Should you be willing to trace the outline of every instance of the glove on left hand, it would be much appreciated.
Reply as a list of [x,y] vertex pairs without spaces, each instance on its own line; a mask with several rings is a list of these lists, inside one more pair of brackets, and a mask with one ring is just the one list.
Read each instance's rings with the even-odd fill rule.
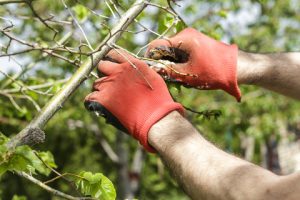
[[102,61],[99,63],[98,70],[107,76],[100,79],[96,80],[93,87],[95,91],[87,96],[85,99],[85,105],[88,110],[93,111],[99,111],[106,117],[108,122],[111,122],[124,129],[144,146],[144,148],[150,152],[155,152],[153,148],[148,144],[148,132],[152,125],[172,111],[176,110],[183,114],[184,110],[181,104],[174,102],[171,97],[164,81],[157,73],[148,67],[146,63],[135,58],[120,50],[117,51],[113,50],[108,53],[107,57],[115,62],[107,61]]

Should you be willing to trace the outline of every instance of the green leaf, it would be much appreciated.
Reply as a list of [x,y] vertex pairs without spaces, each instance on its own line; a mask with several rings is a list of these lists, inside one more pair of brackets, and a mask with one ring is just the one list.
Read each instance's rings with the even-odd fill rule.
[[[26,170],[27,171],[31,173],[36,174],[36,170],[40,172],[41,173],[46,175],[46,174],[42,172],[44,172],[43,168],[45,168],[44,164],[38,158],[34,153],[30,147],[26,145],[18,147],[17,146],[16,152],[15,150],[14,156],[19,156],[26,160],[27,165]],[[13,168],[17,169],[17,166],[13,166]],[[22,170],[16,170],[19,171],[24,171]]]
[[49,167],[55,168],[57,167],[54,161],[54,158],[50,151],[44,152],[38,152],[36,153],[40,156],[39,157],[34,153],[35,151],[30,148],[30,147],[26,145],[17,147],[15,151],[11,152],[7,151],[7,143],[9,140],[7,137],[0,133],[0,176],[6,172],[7,171],[21,171],[28,172],[36,175],[36,171],[40,173],[41,174],[48,176],[49,175],[51,171],[46,165],[51,166]]
[[172,25],[174,21],[174,17],[170,14],[166,14],[164,18],[158,22],[158,32],[162,32],[164,31]]
[[169,27],[173,24],[174,20],[174,18],[171,14],[167,14],[165,17],[163,22],[165,27]]
[[90,12],[85,6],[78,4],[77,5],[73,7],[73,9],[76,15],[76,18],[80,21],[84,21],[90,14]]
[[225,10],[219,10],[218,13],[219,16],[223,18],[226,18],[227,16],[227,11]]
[[167,86],[171,94],[177,96],[181,91],[181,85],[179,83],[173,82],[167,82]]
[[[9,140],[6,136],[1,133],[0,134],[0,154],[2,159],[3,154],[7,151],[7,145],[6,145]],[[2,161],[0,158],[0,162]]]
[[7,163],[1,163],[0,168],[0,178],[6,171],[7,173],[8,167]]
[[185,28],[186,28],[185,24],[184,23],[180,21],[180,22],[176,24],[175,29],[176,27],[176,31],[177,33],[181,31]]
[[9,141],[9,138],[5,136],[5,135],[0,132],[0,145],[1,145]]
[[13,200],[27,200],[27,197],[26,196],[22,196],[14,195],[12,199]]
[[28,171],[29,168],[27,167],[31,166],[29,164],[30,161],[22,156],[17,154],[15,155],[13,155],[11,159],[9,161],[8,166],[8,170],[21,171]]
[[76,185],[79,190],[85,195],[89,195],[95,198],[103,200],[114,200],[116,197],[116,192],[114,187],[111,181],[101,173],[96,173],[94,174],[90,172],[86,172],[84,171],[79,173],[79,176],[83,178],[78,178],[76,181]]
[[111,181],[105,176],[101,174],[102,178],[102,182],[101,183],[102,187],[101,190],[103,198],[104,199],[110,200],[110,199],[112,200],[116,198],[116,192],[114,187]]
[[43,160],[44,163],[53,168],[57,168],[57,166],[54,160],[54,156],[53,155],[50,151],[45,151],[47,152],[38,152],[39,157]]
[[7,145],[6,145],[9,140],[9,138],[7,138],[4,134],[0,133],[0,164],[1,162],[0,167],[0,176],[2,176],[5,172],[9,170],[9,165],[8,161],[10,158],[10,154],[11,153],[7,152]]

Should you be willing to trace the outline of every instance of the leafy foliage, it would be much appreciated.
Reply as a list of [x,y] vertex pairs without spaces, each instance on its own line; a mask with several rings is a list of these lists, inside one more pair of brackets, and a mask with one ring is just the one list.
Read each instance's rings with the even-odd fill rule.
[[0,168],[0,176],[8,171],[14,172],[27,172],[31,174],[35,174],[37,172],[46,176],[50,174],[51,170],[46,166],[50,166],[52,169],[57,167],[54,161],[54,157],[50,151],[44,152],[37,152],[33,150],[27,145],[17,147],[15,150],[11,152],[7,150],[7,142],[10,140],[2,134],[0,136],[0,153],[1,157],[0,162],[1,163]]
[[76,182],[76,185],[82,193],[86,195],[90,195],[92,197],[103,200],[114,200],[116,197],[116,192],[114,187],[111,181],[106,177],[103,174],[99,173],[92,174],[91,172],[87,172],[83,171],[78,174],[83,178],[79,178]]

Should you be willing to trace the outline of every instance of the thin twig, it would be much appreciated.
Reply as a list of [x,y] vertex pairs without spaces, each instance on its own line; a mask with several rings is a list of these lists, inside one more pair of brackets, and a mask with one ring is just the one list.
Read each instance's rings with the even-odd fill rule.
[[34,92],[38,94],[52,96],[48,94],[49,93],[43,92],[42,92],[38,90],[33,89],[25,85],[21,82],[17,80],[14,80],[11,76],[4,72],[0,70],[1,75],[2,74],[11,80],[19,86],[19,89],[20,91],[24,89],[27,90]]
[[105,19],[109,19],[109,17],[104,15],[102,15],[96,12],[85,5],[83,3],[79,2],[80,5],[81,3],[81,5],[86,7],[90,12],[97,16]]
[[[58,49],[54,47],[55,48],[51,48],[41,47],[36,44],[33,44],[25,41],[16,37],[11,34],[7,33],[8,32],[0,29],[0,33],[1,32],[6,36],[12,40],[16,41],[17,42],[26,46],[32,47],[30,48],[32,49],[23,50],[25,51],[20,53],[25,53],[32,50],[39,50],[47,54],[65,61],[73,65],[78,66],[78,64],[76,60],[72,60],[65,57],[61,55],[54,52],[53,51]],[[15,54],[9,54],[11,55],[3,54],[5,55],[0,55],[0,57],[2,57],[14,55]]]
[[[176,17],[175,19],[169,27],[165,30],[164,31],[161,35],[160,33],[159,35],[156,39],[166,38],[164,39],[168,40],[168,38],[164,36],[170,31],[170,30],[172,27],[178,23],[178,19]],[[145,45],[139,49],[139,51],[135,54],[139,55],[142,51],[143,50],[149,46],[149,44],[147,44]]]
[[177,17],[179,16],[168,7],[153,3],[149,2],[147,4],[151,6],[156,7],[165,11],[169,13],[175,17]]
[[20,112],[23,112],[21,108],[16,102],[12,96],[12,95],[1,92],[0,91],[0,95],[6,96],[10,101],[15,108]]
[[41,109],[37,102],[31,97],[27,95],[24,96],[34,105],[34,106],[38,112],[41,110]]
[[87,180],[83,177],[75,174],[69,173],[62,173],[64,174],[59,174],[59,175],[47,181],[43,182],[44,184],[48,184],[58,179],[63,178],[66,176],[71,176],[77,178]]
[[[172,4],[171,6],[171,0],[167,0],[168,5],[172,12],[176,14],[177,16],[181,21],[184,25],[186,28],[188,26],[184,20],[182,18],[175,10],[172,6]],[[175,1],[172,1],[173,2],[176,4],[174,5],[176,5],[179,6],[175,3]]]
[[109,0],[110,2],[113,6],[115,10],[118,15],[119,18],[121,15],[119,9],[117,8],[121,6],[119,5],[117,5],[117,0],[112,1],[114,0]]
[[43,183],[37,179],[30,175],[24,172],[16,172],[16,174],[24,178],[25,178],[35,184],[49,192],[55,196],[57,196],[65,199],[74,200],[91,199],[93,198],[86,197],[88,198],[80,197],[76,197],[66,194],[47,185]]
[[[76,184],[75,186],[74,182],[71,181],[65,177],[60,173],[56,170],[50,166],[42,159],[38,153],[39,152],[34,151],[34,153],[41,162],[49,169],[58,176],[59,176],[63,179],[68,182],[71,187],[76,191],[77,191],[78,194],[81,195],[77,190],[76,188]],[[46,184],[45,181],[44,184]],[[82,178],[81,176],[80,178]]]
[[[0,87],[2,89],[6,87],[12,83],[14,83],[12,82],[20,77],[29,70],[33,68],[39,61],[46,57],[46,55],[42,55],[42,57],[38,59],[34,62],[30,63],[27,67],[23,68],[22,69],[19,73],[17,73],[13,76],[12,77],[13,80],[9,79],[3,83]],[[71,31],[67,33],[57,42],[57,46],[62,45],[72,36],[73,31]]]
[[87,43],[89,48],[92,50],[94,50],[89,41],[83,29],[80,24],[76,18],[73,14],[72,12],[66,4],[64,0],[61,0],[63,5],[64,5],[65,9],[67,9],[67,10],[74,21],[82,33]]
[[130,64],[138,73],[146,82],[151,89],[152,90],[154,89],[151,84],[147,79],[145,76],[133,62],[131,62],[131,60],[126,57],[122,52],[115,48],[114,47],[112,44],[112,48],[114,48],[114,50],[124,58],[126,59],[129,64],[130,62]]
[[35,66],[36,63],[30,63],[29,65],[24,68],[21,68],[23,69],[19,72],[15,74],[11,77],[13,79],[7,79],[0,87],[0,89],[3,89],[8,86],[20,77],[26,72]]
[[160,34],[148,28],[141,23],[136,19],[134,21],[140,26],[151,33],[152,33],[157,36],[162,36]]
[[[62,20],[57,20],[52,18],[48,19],[50,18],[46,19],[43,19],[49,24],[60,25],[64,26],[67,25],[71,25],[73,24],[72,21]],[[17,18],[27,20],[32,20],[32,19],[40,21],[37,17],[28,16],[24,15],[14,15],[12,12],[11,15]]]
[[26,3],[26,0],[0,0],[0,5],[10,4],[15,3]]
[[112,44],[112,46],[116,49],[120,49],[124,51],[129,54],[138,59],[142,58],[138,56],[125,48],[121,46],[116,44]]
[[[24,86],[21,90],[23,91],[30,90],[34,90],[47,88],[52,87],[55,85],[60,84],[62,84],[68,81],[69,79],[70,78],[66,78],[64,79],[58,80],[54,82],[50,82],[41,84],[28,86],[24,88]],[[2,90],[2,92],[9,93],[15,93],[20,91],[20,89],[21,88],[14,88],[12,89],[8,89]]]
[[35,10],[32,4],[33,1],[29,0],[26,0],[26,3],[30,8],[34,16],[38,18],[41,22],[42,23],[48,28],[54,32],[55,33],[54,38],[58,32],[57,30],[48,25],[46,21],[48,20],[45,20],[41,17],[39,15]]
[[0,19],[2,19],[10,23],[9,24],[9,25],[2,30],[7,30],[13,27],[14,25],[12,21],[11,20],[4,17],[1,17],[0,15]]
[[105,0],[105,3],[109,9],[112,14],[115,19],[116,17],[116,15],[115,15],[113,10],[110,6],[108,2]]
[[120,159],[108,142],[107,142],[98,126],[97,123],[90,125],[90,128],[92,132],[93,132],[97,140],[100,144],[108,156],[113,162],[118,164],[120,160]]

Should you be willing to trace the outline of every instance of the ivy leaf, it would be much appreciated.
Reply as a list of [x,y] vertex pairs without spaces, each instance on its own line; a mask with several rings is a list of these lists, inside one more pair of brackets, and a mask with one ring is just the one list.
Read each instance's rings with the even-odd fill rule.
[[96,173],[94,174],[90,172],[86,172],[84,171],[79,173],[79,176],[83,178],[78,178],[75,183],[78,189],[85,195],[90,195],[91,197],[103,200],[112,200],[116,199],[116,192],[114,187],[111,181],[101,173]]

